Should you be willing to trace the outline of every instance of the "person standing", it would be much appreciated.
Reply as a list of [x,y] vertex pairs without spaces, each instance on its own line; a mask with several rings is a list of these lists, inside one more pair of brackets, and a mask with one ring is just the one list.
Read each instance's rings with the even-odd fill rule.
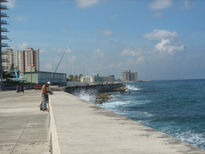
[[49,81],[43,85],[41,89],[41,96],[42,100],[41,104],[40,109],[44,111],[47,110],[48,110],[46,104],[46,103],[48,96],[49,93],[52,94],[52,92],[48,90],[50,83]]

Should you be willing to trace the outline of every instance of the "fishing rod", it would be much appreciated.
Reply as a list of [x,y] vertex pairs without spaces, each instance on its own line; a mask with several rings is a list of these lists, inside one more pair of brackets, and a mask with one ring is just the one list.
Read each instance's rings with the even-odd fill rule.
[[[56,73],[57,70],[66,52],[67,47],[64,51],[62,56],[61,57],[60,61],[59,61],[57,66],[54,72]],[[68,47],[70,47],[71,42],[73,38],[72,38],[70,42],[69,43]]]

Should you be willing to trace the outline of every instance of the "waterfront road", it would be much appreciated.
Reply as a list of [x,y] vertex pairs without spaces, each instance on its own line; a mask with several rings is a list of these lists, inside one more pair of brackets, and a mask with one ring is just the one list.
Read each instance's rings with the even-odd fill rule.
[[58,144],[55,139],[55,142],[57,149],[52,149],[62,154],[200,154],[205,153],[205,151],[195,148],[190,145],[180,141],[165,134],[140,124],[128,119],[101,108],[91,103],[85,102],[74,96],[63,92],[55,92],[51,97],[51,110],[50,114],[53,114],[55,126],[56,134],[54,133],[53,137],[58,140]]
[[40,91],[29,90],[25,90],[25,93],[17,93],[14,91],[0,91],[0,154],[45,154],[49,153],[48,124],[48,118],[49,116],[47,112],[40,111],[38,106],[40,102]]

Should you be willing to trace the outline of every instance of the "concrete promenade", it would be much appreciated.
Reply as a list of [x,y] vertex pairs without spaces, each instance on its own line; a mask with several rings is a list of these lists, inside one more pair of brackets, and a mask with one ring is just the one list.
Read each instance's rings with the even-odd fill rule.
[[44,112],[40,111],[38,106],[40,102],[40,91],[29,90],[25,90],[25,93],[17,93],[14,91],[6,91],[0,92],[0,154],[49,154],[49,140],[48,135],[49,131],[48,126],[48,122],[49,116],[48,112]]
[[165,134],[144,126],[126,118],[115,114],[90,103],[83,101],[76,97],[72,95],[68,94],[64,92],[56,92],[50,96],[51,100],[50,106],[51,108],[50,114],[51,120],[51,130],[53,153],[55,154],[59,153],[64,154],[205,154],[205,151],[201,150],[190,145],[180,141]]

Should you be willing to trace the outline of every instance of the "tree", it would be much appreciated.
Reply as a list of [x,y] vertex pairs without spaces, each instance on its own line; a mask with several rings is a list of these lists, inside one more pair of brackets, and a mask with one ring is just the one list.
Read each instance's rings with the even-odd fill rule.
[[3,79],[6,79],[7,80],[11,78],[12,76],[10,72],[4,71],[3,74]]
[[10,71],[11,73],[14,69],[14,64],[12,63],[10,67]]
[[68,81],[73,81],[73,75],[71,73],[68,78]]

